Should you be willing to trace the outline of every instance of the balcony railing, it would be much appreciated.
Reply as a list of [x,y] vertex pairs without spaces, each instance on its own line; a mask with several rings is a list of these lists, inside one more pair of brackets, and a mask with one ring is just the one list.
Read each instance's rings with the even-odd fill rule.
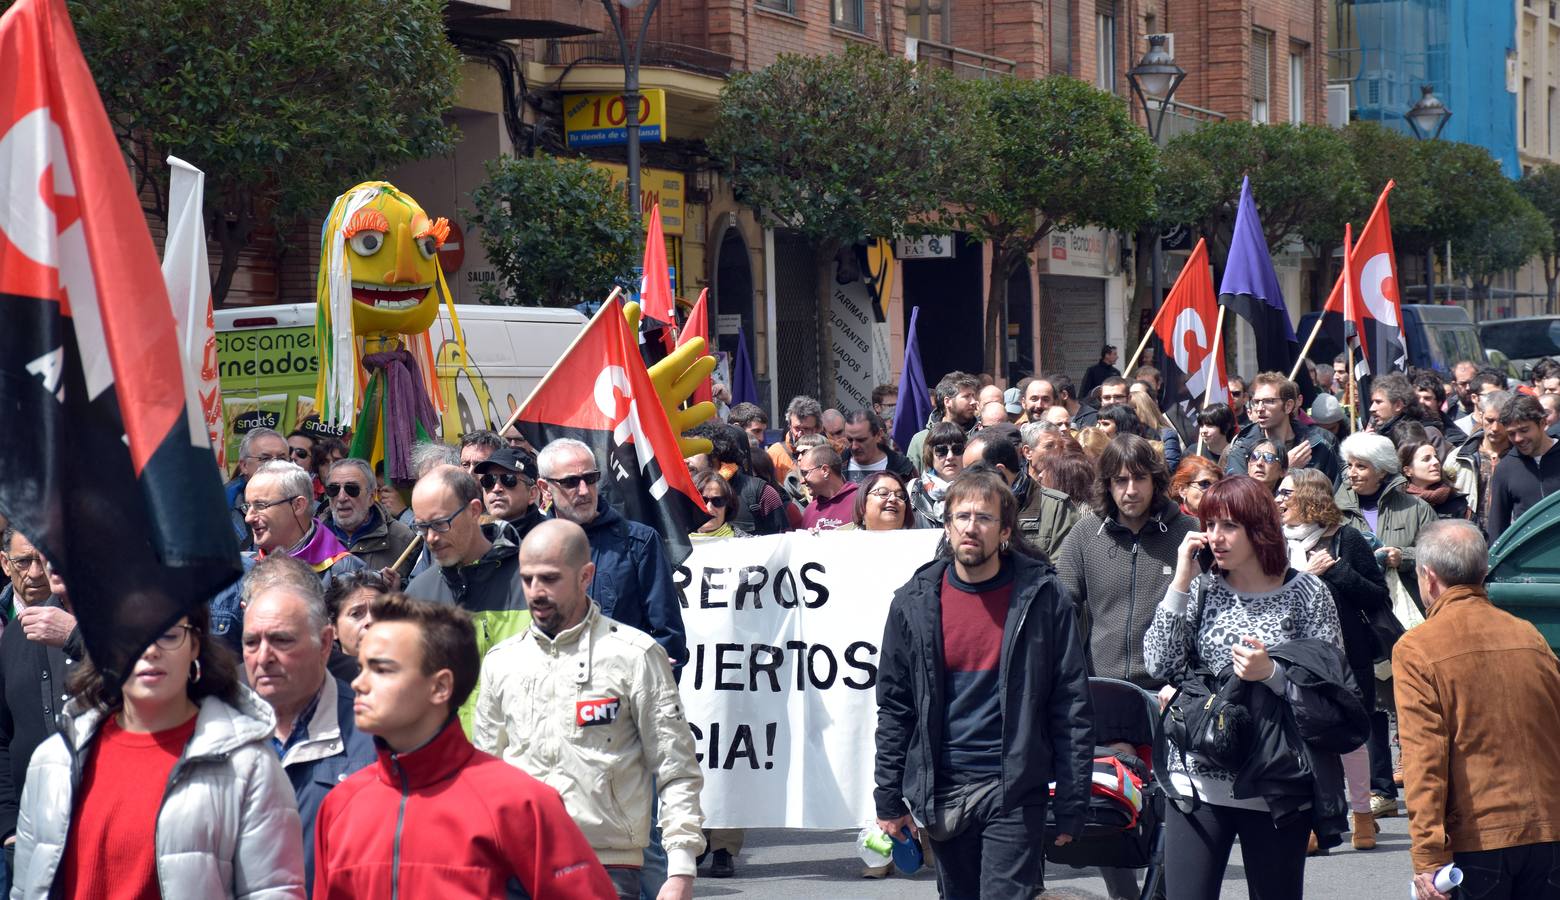
[[[733,71],[733,60],[726,55],[695,46],[668,42],[647,41],[641,51],[641,66],[671,68],[719,77],[723,77]],[[593,64],[622,65],[622,59],[619,44],[614,37],[552,39],[547,41],[543,62],[548,65]]]
[[[1229,116],[1219,112],[1172,100],[1167,105],[1159,138],[1161,144],[1175,137],[1195,130],[1205,123],[1225,120]],[[1157,115],[1157,108],[1149,110],[1149,116]]]
[[1016,61],[948,45],[925,39],[907,38],[907,42],[914,41],[914,60],[951,71],[957,78],[972,79],[984,79],[1013,74],[1016,68]]

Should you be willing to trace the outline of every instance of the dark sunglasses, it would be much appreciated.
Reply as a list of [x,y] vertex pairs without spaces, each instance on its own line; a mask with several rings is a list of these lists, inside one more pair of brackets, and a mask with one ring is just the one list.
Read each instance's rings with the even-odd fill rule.
[[1263,451],[1254,453],[1250,456],[1252,460],[1270,464],[1274,464],[1280,462],[1280,457],[1276,454],[1272,452]]
[[940,457],[947,456],[951,454],[962,454],[965,449],[965,445],[961,443],[959,444],[946,444],[934,445],[933,450],[934,457]]
[[722,496],[706,496],[703,498],[707,507],[714,509],[722,509],[726,507],[727,503],[726,498]]
[[325,492],[328,497],[335,498],[344,490],[349,497],[354,498],[359,497],[362,492],[362,488],[358,483],[328,483],[325,487]]
[[[500,483],[507,489],[513,489],[521,482],[521,478],[518,474],[506,472],[500,473],[486,473],[479,477],[479,483],[484,491],[491,491]],[[527,481],[528,487],[531,482]]]
[[291,456],[301,459],[308,459],[312,456],[311,451],[305,448],[298,447],[294,447],[289,450]]
[[600,471],[593,471],[576,475],[545,479],[552,485],[560,488],[567,492],[574,492],[582,482],[587,485],[592,486],[596,485],[600,479],[601,475]]

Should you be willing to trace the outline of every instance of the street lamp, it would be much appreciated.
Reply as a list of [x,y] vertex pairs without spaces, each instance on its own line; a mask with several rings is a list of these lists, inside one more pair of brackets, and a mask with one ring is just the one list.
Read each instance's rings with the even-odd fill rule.
[[[640,57],[650,21],[660,0],[601,0],[619,43],[624,72],[624,88],[622,96],[624,105],[626,140],[626,163],[630,209],[638,226],[642,229],[643,214],[640,187],[640,169],[639,112],[641,103],[639,76]],[[638,8],[643,2],[645,9],[636,40],[631,47],[624,27],[626,20],[620,16],[616,7],[620,4],[626,11]]]
[[[1166,36],[1162,34],[1149,35],[1149,49],[1136,65],[1127,74],[1131,89],[1143,109],[1146,127],[1151,140],[1157,145],[1160,141],[1164,116],[1172,96],[1187,75],[1177,64],[1166,48]],[[1151,266],[1151,279],[1152,309],[1157,310],[1162,300],[1162,237],[1156,222],[1153,226]],[[1157,102],[1157,109],[1150,110],[1150,100]]]
[[[1403,115],[1417,139],[1432,140],[1439,138],[1452,113],[1434,93],[1434,85],[1426,83],[1421,86],[1422,97]],[[1425,259],[1427,303],[1434,303],[1434,276],[1433,245],[1426,247]]]

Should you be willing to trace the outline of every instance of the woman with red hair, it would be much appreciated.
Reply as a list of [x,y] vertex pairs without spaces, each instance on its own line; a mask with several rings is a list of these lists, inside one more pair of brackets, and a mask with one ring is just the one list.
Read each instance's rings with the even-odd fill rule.
[[1197,516],[1203,495],[1212,485],[1224,477],[1224,473],[1216,464],[1204,457],[1195,454],[1184,458],[1174,472],[1170,486],[1170,497],[1180,505],[1182,511],[1193,518]]
[[[1150,675],[1175,684],[1196,668],[1218,673],[1227,668],[1254,690],[1268,690],[1285,703],[1286,669],[1269,656],[1267,647],[1303,638],[1321,639],[1342,648],[1339,614],[1327,586],[1316,576],[1291,570],[1278,507],[1270,490],[1249,476],[1237,475],[1213,483],[1203,494],[1198,509],[1202,530],[1188,533],[1180,545],[1175,575],[1144,638],[1144,662]],[[1235,774],[1171,745],[1168,756],[1172,790],[1179,800],[1196,800],[1185,813],[1177,803],[1167,804],[1166,881],[1169,900],[1206,900],[1218,897],[1234,839],[1240,838],[1244,858],[1263,862],[1246,870],[1250,895],[1268,900],[1301,899],[1308,837],[1314,826],[1320,835],[1341,832],[1343,819],[1326,829],[1310,815],[1291,815],[1279,826],[1265,796],[1235,796]],[[1204,547],[1212,553],[1212,565],[1204,571],[1197,558]],[[1173,690],[1167,687],[1160,695],[1166,703]]]

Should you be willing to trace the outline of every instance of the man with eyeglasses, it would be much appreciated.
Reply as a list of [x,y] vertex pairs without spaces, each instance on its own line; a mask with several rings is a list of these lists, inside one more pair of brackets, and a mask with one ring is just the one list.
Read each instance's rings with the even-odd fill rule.
[[[472,616],[476,629],[479,660],[496,642],[525,631],[531,620],[518,575],[518,547],[512,527],[501,521],[482,524],[483,503],[480,485],[467,471],[451,466],[438,466],[418,481],[412,493],[413,531],[423,537],[434,564],[414,577],[404,592],[412,597],[461,607]],[[469,735],[475,693],[460,706],[460,717]]]
[[[320,519],[344,545],[370,569],[388,570],[415,539],[409,527],[389,515],[376,500],[378,484],[371,467],[362,459],[348,458],[330,465],[325,480],[326,510]],[[408,560],[401,571],[393,573],[392,583],[399,585],[415,560]]]
[[12,602],[18,603],[17,619],[0,633],[0,837],[3,841],[5,866],[0,871],[7,890],[13,859],[19,803],[30,759],[37,747],[57,730],[57,720],[67,698],[66,685],[76,663],[86,655],[64,585],[53,573],[46,559],[24,535],[8,526],[0,537],[0,565],[11,579],[0,599],[9,614]]
[[909,459],[888,445],[884,422],[871,410],[856,410],[845,418],[844,432],[847,449],[843,455],[848,461],[846,475],[848,481],[859,483],[875,472],[887,471],[897,475],[902,483],[907,484],[916,477],[916,469]]
[[282,553],[308,564],[327,588],[334,574],[363,570],[366,566],[363,561],[352,554],[333,532],[312,516],[312,479],[304,469],[288,461],[270,461],[260,466],[245,487],[244,518],[254,535],[255,557],[260,560],[273,553]]
[[537,457],[541,483],[552,501],[551,516],[573,522],[585,530],[595,571],[588,591],[606,616],[647,633],[665,650],[676,672],[688,659],[679,599],[673,585],[671,571],[659,533],[649,525],[625,519],[600,493],[601,470],[590,447],[577,439],[561,438],[546,445]]
[[803,452],[797,464],[797,469],[813,498],[803,514],[802,527],[813,530],[831,530],[853,522],[855,497],[858,483],[845,480],[843,470],[844,464],[840,455],[829,446],[823,445]]
[[[1003,479],[991,472],[962,472],[947,489],[944,545],[937,559],[919,569],[894,595],[883,630],[877,687],[875,799],[877,825],[891,835],[926,833],[934,847],[940,893],[955,898],[1029,898],[1042,887],[1047,805],[1054,809],[1054,844],[1065,845],[1079,834],[1090,788],[1094,743],[1087,663],[1075,613],[1051,569],[1017,534],[1017,502]],[[1056,784],[1054,801],[1048,799],[1051,782]]]
[[275,461],[286,461],[290,458],[291,448],[286,438],[272,428],[259,427],[246,433],[240,444],[237,476],[224,487],[240,551],[253,549],[253,538],[244,512],[241,508],[245,501],[245,492],[249,480],[263,463]]
[[536,525],[545,520],[545,516],[537,509],[533,501],[533,492],[539,473],[534,455],[526,451],[505,447],[474,467],[474,473],[483,492],[483,500],[487,512],[492,518],[509,523],[516,531],[515,542],[519,543]]
[[1264,372],[1251,381],[1251,395],[1247,406],[1252,422],[1242,429],[1229,447],[1225,460],[1226,474],[1246,474],[1249,457],[1258,444],[1269,440],[1276,446],[1287,447],[1287,468],[1313,468],[1323,473],[1336,485],[1339,481],[1341,470],[1334,436],[1324,429],[1300,422],[1296,415],[1300,402],[1299,387],[1280,372]]

